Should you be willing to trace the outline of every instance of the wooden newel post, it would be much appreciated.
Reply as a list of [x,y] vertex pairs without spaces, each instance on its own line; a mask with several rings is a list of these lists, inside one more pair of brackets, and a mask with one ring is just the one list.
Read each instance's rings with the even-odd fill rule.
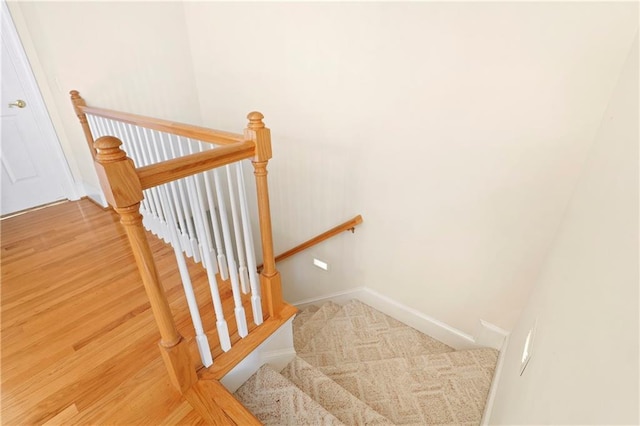
[[73,105],[76,114],[80,122],[82,128],[90,150],[93,158],[96,159],[96,150],[94,144],[93,136],[90,129],[86,115],[83,111],[81,107],[86,106],[85,100],[80,96],[78,91],[72,90],[70,93],[71,101]]
[[247,117],[249,122],[244,134],[246,139],[254,141],[256,145],[256,153],[253,162],[257,191],[259,218],[264,266],[260,276],[263,299],[267,303],[267,308],[271,317],[278,317],[283,307],[282,290],[280,275],[276,268],[274,253],[267,176],[267,164],[272,155],[270,131],[261,120],[265,117],[259,112],[250,112]]
[[153,257],[142,222],[142,217],[139,211],[140,202],[143,198],[142,189],[133,162],[120,147],[123,143],[118,139],[109,135],[98,139],[94,145],[96,150],[95,165],[100,183],[108,202],[120,216],[131,246],[161,337],[159,345],[172,382],[183,393],[197,381],[196,372],[192,363],[186,341],[177,331],[167,299],[160,281]]

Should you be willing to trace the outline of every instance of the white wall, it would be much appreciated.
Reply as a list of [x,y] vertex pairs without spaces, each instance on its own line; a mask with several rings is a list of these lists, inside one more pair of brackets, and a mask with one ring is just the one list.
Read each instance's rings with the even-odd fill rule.
[[[639,317],[639,251],[638,247],[639,183],[639,119],[638,96],[639,92],[638,41],[637,37],[600,126],[593,148],[553,247],[536,283],[530,299],[511,336],[490,424],[639,424]],[[520,357],[527,332],[537,318],[537,327],[532,357],[523,375],[519,376]]]
[[[357,286],[367,286],[471,334],[480,318],[510,330],[520,313],[552,241],[637,27],[637,3],[296,3],[116,2],[11,2],[10,7],[76,179],[97,185],[89,153],[68,100],[68,90],[78,89],[91,104],[191,122],[229,130],[242,130],[247,112],[257,109],[265,113],[275,141],[270,177],[276,248],[279,252],[361,212],[366,220],[354,235],[346,234],[281,264],[287,299],[293,301]],[[329,262],[329,273],[310,266],[313,255]]]
[[[261,110],[273,131],[274,157],[269,170],[277,252],[283,250],[361,212],[366,223],[353,235],[347,234],[280,265],[287,299],[293,301],[355,286],[367,286],[471,334],[481,318],[509,330],[515,323],[555,234],[637,27],[637,5],[628,3],[226,3],[187,2],[185,10],[203,122],[217,128],[242,129],[247,111]],[[311,257],[317,255],[331,265],[328,273],[312,268]]]
[[92,105],[196,123],[200,120],[199,108],[182,5],[178,2],[7,2],[24,46],[75,179],[94,187],[99,187],[89,151],[80,126],[69,101],[69,90],[76,89]]

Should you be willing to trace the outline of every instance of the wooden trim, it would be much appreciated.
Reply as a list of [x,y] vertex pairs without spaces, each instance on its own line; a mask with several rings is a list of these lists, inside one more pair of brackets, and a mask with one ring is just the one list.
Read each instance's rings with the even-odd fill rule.
[[142,167],[136,169],[139,178],[143,189],[145,189],[159,185],[228,164],[245,159],[252,158],[255,152],[255,144],[251,141],[245,141],[236,144],[217,148],[212,150],[196,153],[158,163]]
[[89,114],[119,121],[142,127],[182,136],[205,142],[222,145],[226,145],[244,141],[246,140],[243,135],[176,122],[133,114],[101,108],[92,107],[80,104],[76,106],[77,110],[85,114]]
[[270,317],[247,336],[234,344],[230,350],[216,357],[214,364],[207,369],[199,370],[199,380],[219,380],[268,338],[280,327],[288,320],[298,312],[298,308],[283,302],[283,308],[277,317]]
[[[291,249],[286,251],[275,257],[275,262],[281,261],[330,238],[345,231],[350,231],[354,232],[356,226],[363,222],[362,215],[358,215],[353,218],[329,230],[298,245]],[[262,270],[264,266],[259,264],[258,271]]]
[[264,115],[255,111],[248,114],[247,118],[249,122],[244,131],[245,139],[253,141],[255,145],[255,155],[252,161],[256,185],[258,211],[264,267],[260,275],[260,280],[262,292],[262,300],[271,317],[278,317],[284,309],[284,303],[282,296],[281,277],[275,265],[268,185],[267,174],[268,161],[272,156],[272,149],[270,131],[263,122]]
[[196,384],[189,389],[184,395],[187,400],[191,405],[202,417],[208,424],[217,425],[261,425],[262,423],[233,396],[221,383],[216,380],[199,380]]
[[88,196],[84,196],[79,198],[82,200],[86,200],[92,203],[104,211],[109,211],[114,209],[109,205],[107,205],[107,207],[102,206],[100,203]]

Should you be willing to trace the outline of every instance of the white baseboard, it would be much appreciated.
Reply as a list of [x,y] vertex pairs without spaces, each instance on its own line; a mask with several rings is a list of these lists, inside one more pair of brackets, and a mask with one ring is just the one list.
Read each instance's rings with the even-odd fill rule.
[[509,337],[506,335],[502,346],[499,350],[498,358],[495,370],[483,413],[480,425],[483,426],[488,426],[491,416],[493,407],[495,400],[500,379],[509,342]]
[[483,347],[490,347],[498,350],[502,348],[508,332],[488,322],[481,320],[475,336],[470,335],[455,328],[445,323],[398,302],[367,287],[359,287],[353,289],[298,301],[292,304],[301,309],[309,305],[325,303],[329,301],[339,304],[344,304],[353,299],[357,299],[378,310],[458,350],[472,349]]
[[501,351],[509,335],[509,332],[483,320],[480,320],[474,338],[475,343],[484,347],[489,347]]
[[89,198],[99,205],[105,208],[108,208],[108,203],[101,189],[89,184],[85,182],[78,184],[79,187],[77,191],[81,193],[85,196]]
[[285,367],[295,356],[296,354],[293,344],[293,330],[292,328],[293,316],[250,354],[223,377],[220,381],[229,391],[233,393],[263,365],[268,364],[278,371]]

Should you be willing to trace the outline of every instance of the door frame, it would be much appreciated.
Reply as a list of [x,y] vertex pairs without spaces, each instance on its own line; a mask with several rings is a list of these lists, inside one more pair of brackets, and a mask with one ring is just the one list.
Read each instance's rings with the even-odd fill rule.
[[76,200],[80,198],[74,178],[54,127],[32,69],[21,42],[8,7],[5,0],[1,0],[2,6],[2,19],[1,24],[2,38],[8,50],[8,54],[14,61],[20,82],[32,101],[29,106],[44,137],[50,151],[54,156],[62,186],[65,197],[70,200]]

